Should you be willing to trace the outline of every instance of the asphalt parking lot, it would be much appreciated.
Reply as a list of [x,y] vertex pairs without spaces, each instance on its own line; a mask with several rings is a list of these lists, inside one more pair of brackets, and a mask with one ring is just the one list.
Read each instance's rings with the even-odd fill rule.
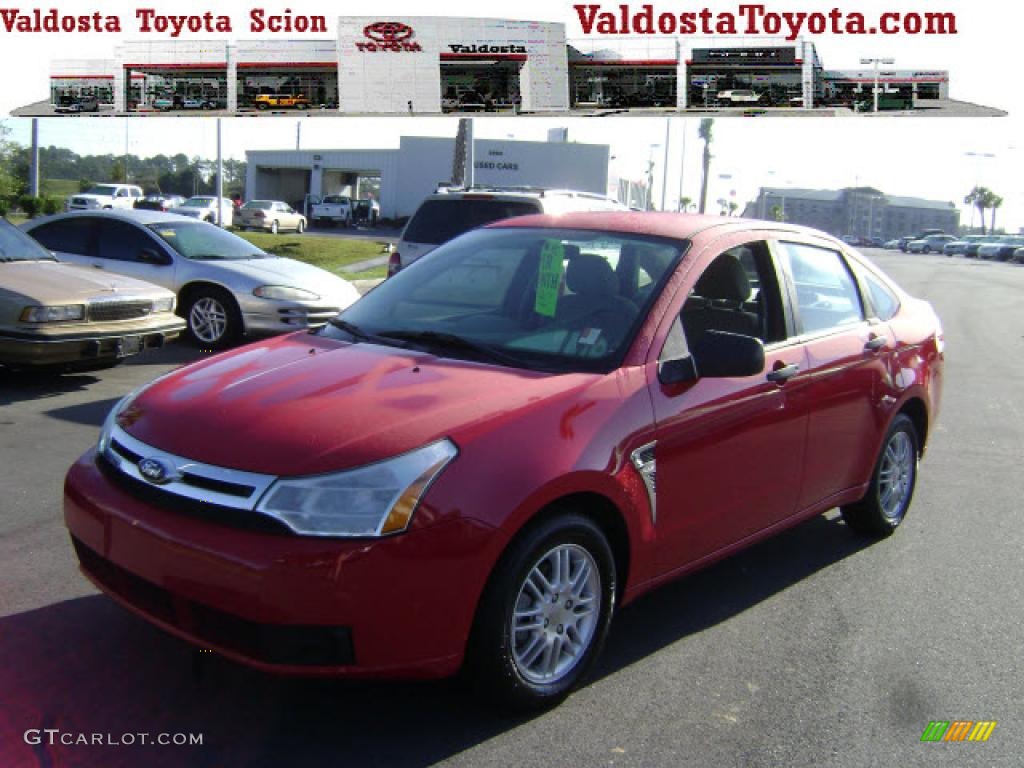
[[[68,465],[94,442],[105,412],[129,389],[201,354],[181,344],[104,372],[55,377],[0,374],[0,766],[220,766],[224,765],[457,766],[1000,766],[1019,765],[1024,747],[1024,706],[1021,702],[1024,613],[1024,528],[1020,523],[1024,424],[1024,268],[1006,264],[865,250],[909,291],[933,302],[944,322],[948,349],[944,402],[907,521],[894,537],[875,543],[852,535],[833,511],[640,600],[620,613],[594,678],[558,709],[533,718],[511,718],[482,707],[454,683],[316,682],[273,678],[210,656],[197,665],[191,647],[165,635],[98,595],[79,574],[60,516],[61,481]],[[29,728],[88,734],[200,733],[204,746],[28,746],[21,735]],[[998,724],[987,743],[920,743],[922,732],[931,720],[996,720]]]

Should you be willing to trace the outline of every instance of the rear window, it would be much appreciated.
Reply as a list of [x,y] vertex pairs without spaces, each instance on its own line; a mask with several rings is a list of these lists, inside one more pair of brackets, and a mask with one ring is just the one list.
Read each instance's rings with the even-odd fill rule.
[[502,219],[539,213],[540,205],[529,201],[512,201],[493,199],[476,199],[454,198],[449,200],[439,199],[425,201],[410,220],[402,238],[409,242],[439,245],[471,229]]
[[250,210],[256,209],[267,210],[271,209],[273,205],[273,201],[251,201],[242,206],[243,209]]

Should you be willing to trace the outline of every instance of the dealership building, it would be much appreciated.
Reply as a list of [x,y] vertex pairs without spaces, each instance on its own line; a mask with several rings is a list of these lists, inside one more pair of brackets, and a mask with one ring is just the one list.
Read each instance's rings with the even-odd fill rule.
[[762,188],[756,199],[748,204],[743,212],[744,217],[772,220],[777,219],[818,229],[839,237],[850,236],[860,238],[876,237],[888,240],[918,233],[927,229],[937,229],[947,233],[954,233],[958,231],[960,214],[954,202],[888,195],[867,186],[837,190],[825,190],[790,188]]
[[[301,205],[307,196],[341,195],[363,199],[371,189],[378,197],[382,218],[398,218],[411,215],[424,198],[452,179],[455,139],[401,136],[399,149],[355,149],[265,150],[247,152],[246,199],[273,199]],[[570,189],[604,195],[609,193],[609,146],[560,141],[540,142],[478,139],[473,142],[474,156],[474,183],[479,186],[530,187]],[[620,182],[614,181],[611,186],[617,195]]]
[[[854,102],[873,90],[875,71],[825,70],[811,42],[768,37],[593,36],[568,41],[564,24],[500,19],[441,17],[339,17],[335,39],[229,41],[225,40],[130,41],[118,46],[110,60],[59,60],[51,63],[50,91],[53,103],[92,94],[121,111],[146,110],[157,99],[201,98],[230,111],[252,108],[256,94],[304,95],[312,105],[351,114],[440,113],[447,109],[501,109],[540,113],[590,107],[666,107],[680,110],[716,106],[719,92],[737,89],[754,90],[761,95],[760,105],[810,108],[823,103]],[[880,88],[911,106],[922,100],[948,98],[948,73],[941,71],[887,71],[878,73]]]

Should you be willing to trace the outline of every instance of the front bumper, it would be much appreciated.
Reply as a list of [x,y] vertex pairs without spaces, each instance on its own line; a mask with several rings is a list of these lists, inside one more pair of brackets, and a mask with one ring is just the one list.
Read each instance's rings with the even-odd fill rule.
[[278,334],[323,326],[332,318],[338,315],[342,308],[338,303],[282,301],[263,299],[250,295],[236,295],[243,317],[246,334],[259,335]]
[[108,324],[94,330],[84,328],[72,333],[66,328],[52,328],[21,332],[0,332],[0,363],[19,366],[60,365],[82,362],[100,362],[130,356],[151,348],[158,348],[179,336],[185,327],[185,322],[175,316],[173,321],[133,328],[119,328],[111,330]]
[[244,520],[220,518],[212,507],[179,508],[158,498],[161,492],[109,473],[91,450],[70,469],[65,483],[65,520],[78,552],[83,572],[99,587],[134,612],[175,635],[240,662],[272,672],[319,676],[368,677],[440,677],[454,673],[460,666],[477,601],[490,569],[494,530],[465,518],[374,540],[317,539],[247,528]]

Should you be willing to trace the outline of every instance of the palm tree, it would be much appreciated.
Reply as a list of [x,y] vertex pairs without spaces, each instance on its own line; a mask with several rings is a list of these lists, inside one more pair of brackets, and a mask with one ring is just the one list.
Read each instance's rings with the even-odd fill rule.
[[785,220],[785,216],[783,208],[779,205],[773,205],[771,209],[771,214],[772,220],[778,222],[782,222]]
[[980,215],[982,234],[985,234],[985,210],[990,207],[990,203],[993,193],[986,187],[977,185],[964,197],[964,203],[972,206],[978,210]]
[[698,211],[703,214],[706,210],[707,193],[712,156],[710,150],[710,145],[713,139],[712,132],[713,124],[714,120],[710,118],[705,118],[700,121],[699,132],[699,138],[704,141],[702,167],[701,191]]
[[991,210],[990,233],[994,233],[996,228],[995,222],[996,220],[996,210],[1003,204],[1004,200],[1002,197],[994,193],[993,192],[990,199],[988,202],[988,206]]
[[693,199],[687,196],[680,197],[679,203],[680,211],[683,212],[687,212],[693,203]]
[[715,202],[719,207],[719,214],[722,216],[726,216],[728,211],[728,201],[724,198],[720,198]]
[[734,216],[739,206],[735,201],[728,201],[728,216]]

